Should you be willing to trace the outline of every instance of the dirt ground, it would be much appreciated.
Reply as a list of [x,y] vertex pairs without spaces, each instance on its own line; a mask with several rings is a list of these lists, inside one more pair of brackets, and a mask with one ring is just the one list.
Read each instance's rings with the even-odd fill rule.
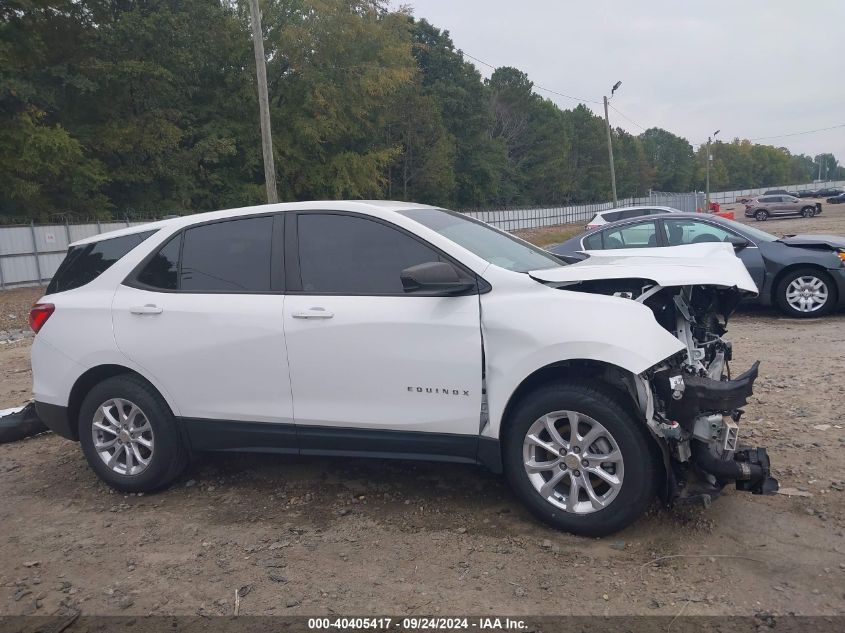
[[[742,311],[731,322],[728,337],[734,341],[736,374],[761,358],[761,375],[740,430],[746,442],[767,446],[784,493],[766,498],[728,490],[708,508],[654,506],[647,516],[620,534],[596,541],[549,530],[529,516],[499,477],[469,465],[245,455],[203,455],[170,490],[151,496],[117,494],[98,481],[88,468],[77,445],[48,434],[0,447],[0,615],[35,613],[47,615],[69,607],[90,614],[232,614],[238,589],[241,615],[510,614],[843,614],[845,609],[845,395],[845,314],[804,321],[789,320],[771,310]],[[30,392],[29,338],[0,344],[0,409],[24,403]],[[845,207],[811,220],[771,220],[761,227],[774,232],[845,233]],[[24,327],[26,307],[39,293],[31,290],[0,295],[0,330]]]

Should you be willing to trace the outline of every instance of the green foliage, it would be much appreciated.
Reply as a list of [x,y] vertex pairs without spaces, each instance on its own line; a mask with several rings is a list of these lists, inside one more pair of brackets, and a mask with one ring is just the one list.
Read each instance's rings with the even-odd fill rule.
[[[53,216],[155,216],[261,203],[264,194],[254,61],[247,3],[234,0],[5,0],[0,11],[0,216],[47,219]],[[381,0],[262,0],[267,71],[279,195],[286,200],[325,198],[399,198],[461,208],[609,200],[611,194],[604,119],[582,105],[566,111],[538,95],[528,75],[512,67],[498,68],[486,82],[455,46],[448,33]],[[655,127],[635,137],[619,129],[612,130],[619,197],[642,195],[650,189],[681,191],[704,187],[704,148],[695,153],[687,140]],[[804,181],[818,177],[843,178],[845,170],[830,153],[813,158],[738,140],[712,145],[711,189],[765,186]]]

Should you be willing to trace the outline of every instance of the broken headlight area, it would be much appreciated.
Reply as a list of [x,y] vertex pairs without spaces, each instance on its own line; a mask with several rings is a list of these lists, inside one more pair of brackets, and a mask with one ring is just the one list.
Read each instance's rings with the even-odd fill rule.
[[770,475],[769,459],[765,448],[746,448],[739,444],[741,415],[758,374],[759,362],[735,379],[731,377],[732,346],[721,337],[726,333],[728,320],[745,295],[754,294],[734,287],[710,285],[662,286],[646,279],[625,278],[587,281],[568,285],[568,290],[609,295],[636,301],[648,307],[659,324],[679,339],[684,349],[646,372],[637,388],[643,414],[653,434],[658,437],[664,450],[668,483],[666,499],[700,499],[707,503],[729,483],[735,483],[737,489],[759,494],[773,494],[779,485]]
[[725,485],[735,483],[737,489],[758,494],[770,494],[777,491],[777,481],[771,477],[769,458],[765,448],[749,448],[740,445],[740,427],[743,410],[753,392],[753,385],[758,375],[759,361],[739,376],[731,378],[732,345],[722,339],[729,316],[739,302],[740,295],[736,290],[707,287],[684,287],[660,298],[659,304],[650,305],[660,323],[678,337],[686,349],[647,372],[653,399],[649,424],[653,432],[664,440],[668,454],[667,467],[669,478],[667,494],[669,499],[701,499],[706,503],[720,492]]

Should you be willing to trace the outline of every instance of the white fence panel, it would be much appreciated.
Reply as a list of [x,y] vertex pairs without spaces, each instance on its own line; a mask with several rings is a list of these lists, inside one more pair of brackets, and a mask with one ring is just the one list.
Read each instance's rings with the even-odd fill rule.
[[78,224],[0,226],[0,289],[44,284],[50,280],[66,254],[70,243],[99,234],[147,223],[143,221],[125,222],[127,221]]

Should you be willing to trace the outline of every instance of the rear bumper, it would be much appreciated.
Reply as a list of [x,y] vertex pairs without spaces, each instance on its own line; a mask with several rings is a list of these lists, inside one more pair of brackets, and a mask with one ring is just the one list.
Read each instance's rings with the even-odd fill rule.
[[68,418],[68,407],[36,401],[35,406],[36,413],[39,419],[52,431],[56,434],[67,439],[78,441],[78,434],[76,428]]

